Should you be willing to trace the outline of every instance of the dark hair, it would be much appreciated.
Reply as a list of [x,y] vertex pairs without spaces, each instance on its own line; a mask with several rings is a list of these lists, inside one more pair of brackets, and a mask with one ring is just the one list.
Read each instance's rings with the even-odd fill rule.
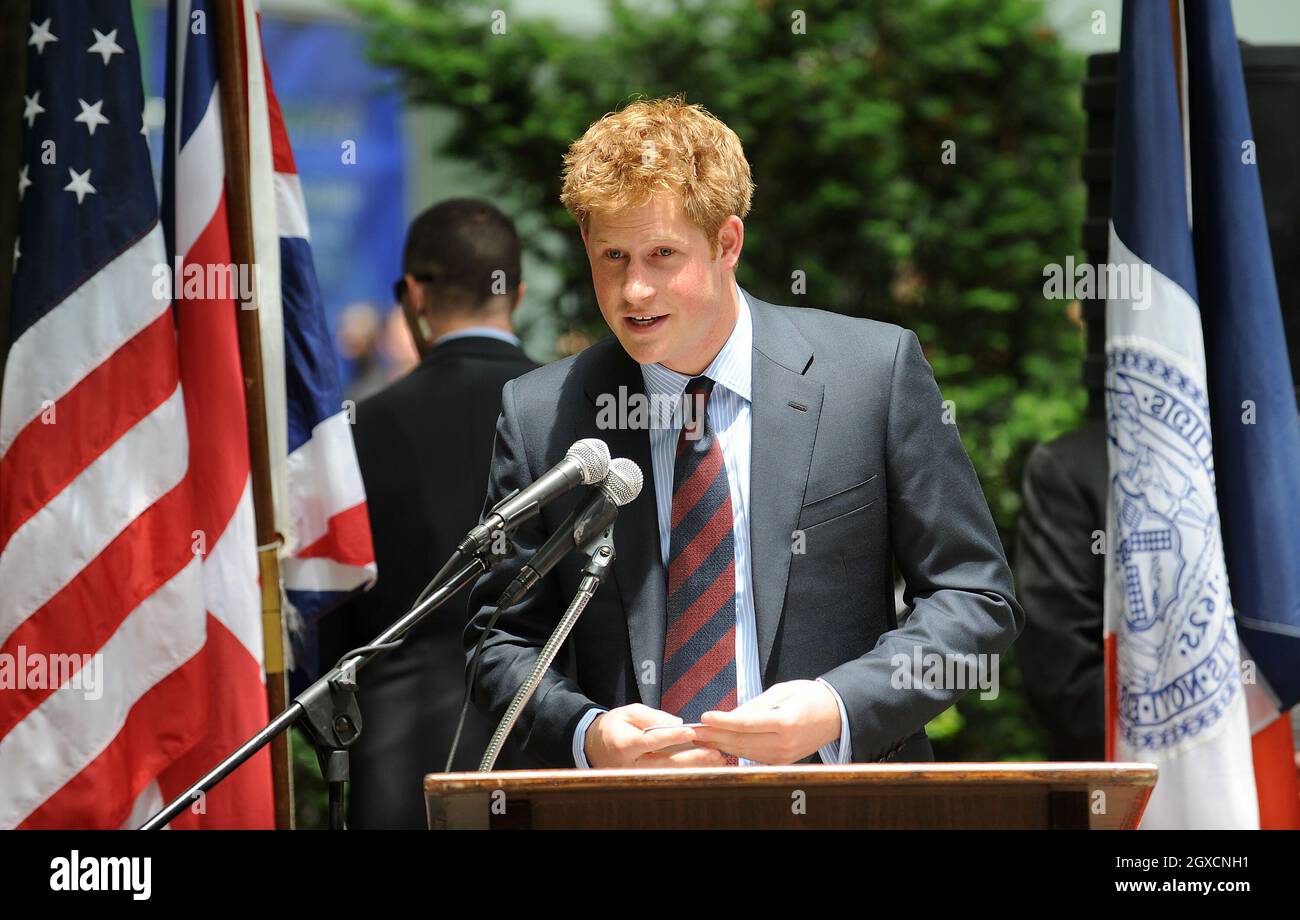
[[408,231],[403,260],[403,271],[430,285],[436,300],[453,301],[473,309],[480,307],[499,292],[514,296],[520,284],[521,271],[519,239],[513,221],[493,205],[482,199],[460,198],[447,200],[427,209],[413,221]]

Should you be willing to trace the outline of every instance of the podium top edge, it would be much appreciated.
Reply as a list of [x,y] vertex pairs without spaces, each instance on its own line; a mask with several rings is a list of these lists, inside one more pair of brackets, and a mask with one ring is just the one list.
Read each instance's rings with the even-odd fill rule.
[[592,787],[617,788],[660,786],[680,787],[685,784],[730,785],[757,785],[793,781],[809,786],[880,783],[889,785],[967,783],[986,785],[1041,784],[1045,785],[1154,787],[1159,772],[1155,763],[1108,762],[1061,762],[1057,763],[921,763],[721,767],[690,769],[560,769],[426,774],[424,781],[425,792],[489,791],[506,786],[514,788],[541,787],[552,789]]

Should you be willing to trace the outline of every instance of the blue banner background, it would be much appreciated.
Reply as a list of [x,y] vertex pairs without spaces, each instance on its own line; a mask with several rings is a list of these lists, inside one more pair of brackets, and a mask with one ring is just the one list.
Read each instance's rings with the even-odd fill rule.
[[[284,113],[308,209],[316,271],[331,332],[337,329],[337,318],[344,307],[356,301],[370,302],[383,314],[392,304],[392,284],[399,274],[406,219],[406,162],[402,143],[401,96],[388,75],[368,64],[362,35],[345,23],[278,18],[262,15],[264,48],[276,93]],[[152,97],[164,96],[166,10],[158,9],[148,16],[141,40],[150,46],[147,92]],[[161,161],[161,132],[155,129],[149,137],[156,167]],[[355,163],[344,163],[344,142],[355,142]],[[341,378],[346,386],[354,370],[340,360]]]

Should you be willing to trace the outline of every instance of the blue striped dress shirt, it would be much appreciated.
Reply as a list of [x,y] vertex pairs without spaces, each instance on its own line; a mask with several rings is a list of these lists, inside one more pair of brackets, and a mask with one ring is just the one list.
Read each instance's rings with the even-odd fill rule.
[[[737,285],[738,315],[732,334],[703,374],[716,382],[707,405],[707,417],[720,442],[731,494],[736,581],[736,659],[738,707],[763,693],[759,656],[750,553],[749,502],[751,439],[752,318],[744,292]],[[667,572],[671,539],[671,513],[676,447],[681,427],[682,396],[691,377],[657,364],[641,366],[651,416],[650,441],[662,559]],[[851,752],[849,725],[843,701],[831,685],[823,681],[835,697],[840,712],[841,736],[819,750],[823,763],[847,763]],[[575,731],[572,746],[575,765],[586,769],[585,736],[590,724],[605,709],[594,709],[584,714]],[[751,765],[755,762],[740,758],[740,765]]]

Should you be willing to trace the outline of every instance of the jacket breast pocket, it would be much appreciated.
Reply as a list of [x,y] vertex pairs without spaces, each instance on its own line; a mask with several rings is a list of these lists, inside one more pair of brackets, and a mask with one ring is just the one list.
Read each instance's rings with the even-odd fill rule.
[[785,614],[782,620],[780,645],[788,663],[798,661],[798,669],[788,673],[813,677],[870,651],[883,621],[879,603],[867,603],[879,593],[870,587],[875,566],[861,563],[848,572],[842,556],[847,547],[862,545],[887,553],[888,542],[877,537],[884,520],[884,477],[875,475],[846,488],[834,488],[802,507],[793,539]]
[[857,484],[804,504],[798,519],[798,529],[808,531],[873,505],[882,498],[883,482],[877,473]]

